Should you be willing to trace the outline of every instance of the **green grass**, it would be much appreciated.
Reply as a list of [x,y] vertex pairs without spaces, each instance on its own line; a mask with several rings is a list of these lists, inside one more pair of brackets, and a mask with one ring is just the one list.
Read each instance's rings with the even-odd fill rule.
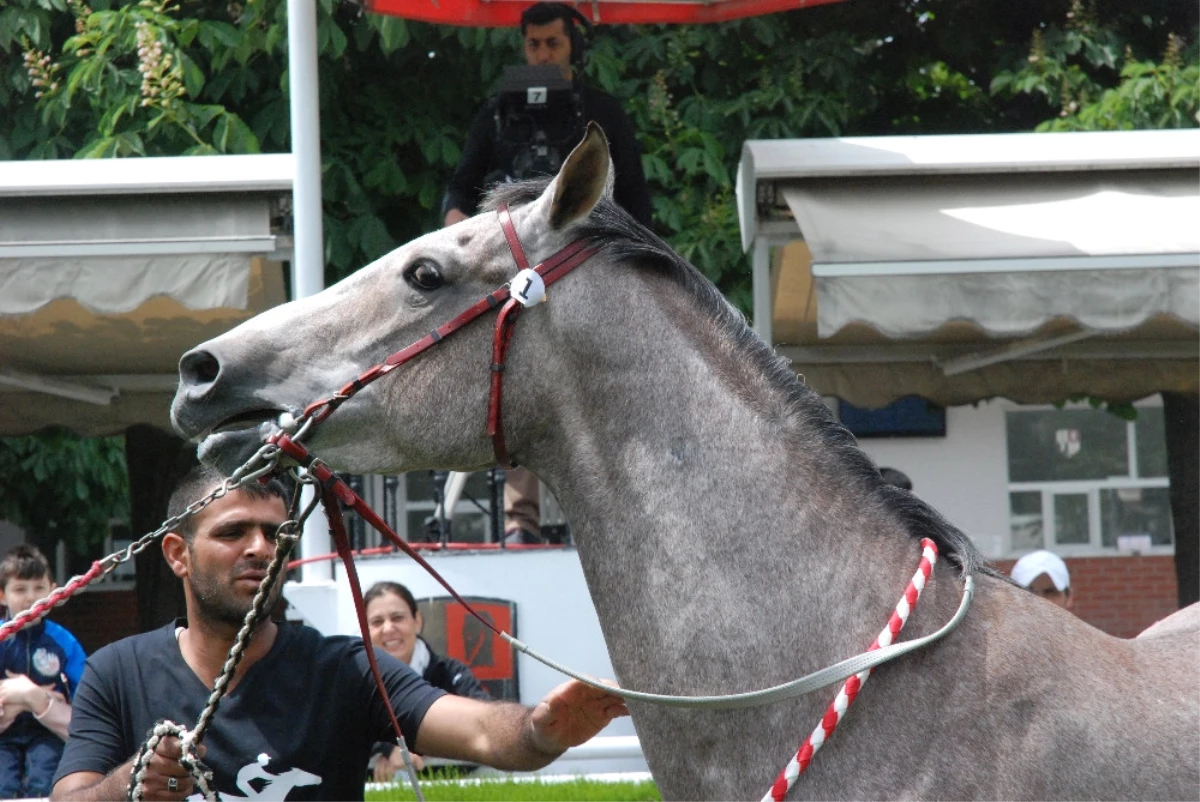
[[[548,782],[540,780],[517,780],[506,778],[481,778],[477,780],[455,781],[423,781],[420,788],[427,802],[658,802],[662,799],[653,781],[632,782],[628,781],[614,782],[593,781],[582,778],[564,782]],[[406,783],[392,787],[366,791],[365,798],[368,802],[399,801],[416,800],[411,788]]]

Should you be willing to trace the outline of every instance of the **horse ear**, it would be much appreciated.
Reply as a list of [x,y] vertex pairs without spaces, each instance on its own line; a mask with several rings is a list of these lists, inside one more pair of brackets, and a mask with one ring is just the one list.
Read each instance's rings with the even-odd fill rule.
[[551,229],[558,230],[587,216],[603,196],[611,196],[613,180],[608,142],[600,127],[594,122],[589,122],[584,138],[569,154],[552,185],[552,197],[549,219]]

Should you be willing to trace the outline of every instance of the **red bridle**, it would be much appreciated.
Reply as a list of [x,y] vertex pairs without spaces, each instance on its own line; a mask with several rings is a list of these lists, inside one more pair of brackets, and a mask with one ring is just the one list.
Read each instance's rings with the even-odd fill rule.
[[[506,354],[520,310],[527,299],[509,283],[487,296],[462,313],[363,373],[328,398],[311,403],[300,416],[297,426],[314,426],[322,422],[339,406],[373,381],[406,363],[490,310],[502,305],[494,327],[488,412],[488,431],[498,463],[509,466],[501,413],[502,383]],[[282,431],[269,438],[285,454],[307,469],[318,482],[320,496],[337,550],[345,566],[363,639],[370,642],[361,590],[339,502],[355,510],[362,518],[424,568],[473,616],[498,635],[500,631],[487,619],[481,616],[436,571],[347,485],[300,443]],[[595,254],[598,249],[576,240],[532,269],[547,287]],[[528,270],[528,260],[521,245],[506,204],[497,209],[500,224],[517,266],[523,271]],[[365,649],[367,657],[396,734],[402,737],[372,649]]]
[[[523,304],[513,293],[510,284],[496,290],[466,310],[415,342],[392,354],[382,362],[370,368],[327,398],[313,402],[306,407],[299,420],[299,426],[311,418],[312,426],[320,424],[339,406],[373,381],[406,363],[487,312],[502,305],[494,328],[487,424],[497,462],[503,467],[511,467],[504,438],[501,401],[504,369],[507,350],[512,338],[515,324]],[[532,269],[548,287],[596,253],[598,249],[577,239]],[[508,206],[502,204],[497,211],[500,224],[515,262],[520,270],[529,269],[529,264],[512,221]],[[272,441],[278,444],[285,434],[274,435]]]

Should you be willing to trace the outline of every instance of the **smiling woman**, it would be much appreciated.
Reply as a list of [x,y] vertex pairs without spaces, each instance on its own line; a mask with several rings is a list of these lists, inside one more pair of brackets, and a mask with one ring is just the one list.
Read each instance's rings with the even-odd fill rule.
[[[370,637],[373,645],[405,663],[432,685],[454,695],[482,699],[491,698],[466,665],[452,657],[437,655],[419,635],[424,622],[413,594],[402,584],[384,581],[375,583],[363,596]],[[378,743],[374,750],[377,755],[373,764],[374,779],[378,782],[388,782],[403,765],[403,754],[390,743]],[[414,765],[419,770],[423,762],[419,755],[413,755]]]
[[454,695],[485,699],[491,697],[465,664],[451,657],[435,654],[420,634],[424,622],[413,594],[402,584],[387,581],[374,584],[363,596],[372,643],[408,665],[431,684]]

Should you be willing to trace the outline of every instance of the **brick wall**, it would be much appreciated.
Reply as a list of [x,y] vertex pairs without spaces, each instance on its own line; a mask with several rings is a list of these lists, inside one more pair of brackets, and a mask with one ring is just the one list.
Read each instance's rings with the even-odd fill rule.
[[[1151,624],[1177,610],[1177,588],[1173,556],[1125,556],[1064,558],[1070,574],[1074,613],[1092,625],[1114,636],[1126,638],[1134,637]],[[994,565],[1007,574],[1015,560],[999,560]]]
[[74,635],[89,656],[101,647],[111,642],[138,632],[138,618],[136,590],[90,590],[77,594],[52,612],[48,618],[65,627]]

